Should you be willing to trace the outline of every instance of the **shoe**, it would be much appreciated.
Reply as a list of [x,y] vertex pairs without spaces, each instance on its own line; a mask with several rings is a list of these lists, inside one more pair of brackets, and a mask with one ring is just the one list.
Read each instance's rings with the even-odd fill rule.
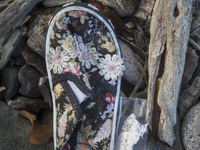
[[106,17],[94,6],[88,3],[71,3],[64,5],[52,18],[48,30],[46,40],[46,58],[47,72],[51,89],[53,103],[54,113],[53,121],[54,125],[54,141],[55,149],[62,149],[66,144],[78,123],[81,123],[80,131],[94,149],[113,149],[114,141],[111,137],[114,137],[117,110],[120,88],[121,77],[125,68],[122,64],[124,62],[121,58],[120,49],[118,41],[112,25]]

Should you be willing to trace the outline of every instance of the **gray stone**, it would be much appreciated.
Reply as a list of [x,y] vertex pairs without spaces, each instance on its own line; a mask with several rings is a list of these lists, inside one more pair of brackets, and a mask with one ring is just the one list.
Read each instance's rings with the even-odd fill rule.
[[45,125],[50,123],[53,119],[53,109],[49,109],[47,110],[41,115],[40,122],[41,125]]
[[2,78],[2,86],[5,86],[6,89],[3,91],[2,92],[4,100],[5,102],[7,99],[11,99],[19,93],[20,81],[19,83],[18,77],[18,73],[20,69],[19,67],[11,67],[9,66],[3,69]]
[[38,87],[39,79],[40,79],[40,75],[39,71],[38,71],[33,67],[29,65],[26,65],[22,67],[19,72],[18,75],[19,80],[22,85],[21,86],[19,90],[20,93],[25,96],[30,97],[42,97],[42,95]]
[[182,139],[184,146],[186,150],[199,150],[200,133],[200,103],[191,108],[190,110],[186,115],[183,122],[182,127]]
[[33,144],[28,140],[29,138],[29,136],[33,128],[33,126],[29,120],[22,116],[18,114],[20,112],[17,110],[15,110],[7,106],[7,104],[3,102],[0,102],[0,112],[1,110],[0,117],[0,150],[12,150],[10,149],[19,150],[53,150],[53,142],[51,139],[47,142],[43,144],[39,145]]
[[[136,56],[136,54],[126,43],[121,40],[119,40],[119,42],[121,49],[122,57],[124,61],[124,65],[126,69],[124,72],[124,73],[123,77],[129,82],[134,85],[136,85],[137,82],[141,74],[141,72],[139,70],[138,65],[139,61]],[[140,87],[144,87],[145,83],[144,84],[144,80],[143,80]]]
[[15,58],[23,58],[23,54],[22,54],[21,50],[24,45],[25,42],[26,44],[26,40],[27,40],[25,36],[23,36],[14,50],[11,56],[11,58],[17,59]]

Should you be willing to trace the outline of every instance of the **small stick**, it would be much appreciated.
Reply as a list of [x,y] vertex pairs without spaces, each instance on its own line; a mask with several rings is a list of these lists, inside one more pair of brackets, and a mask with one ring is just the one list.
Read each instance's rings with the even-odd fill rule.
[[[119,35],[118,36],[118,37],[131,45],[139,50],[140,51],[135,52],[137,53],[141,55],[143,55],[141,57],[145,60],[147,54],[140,48],[138,46],[131,42],[127,40],[123,37]],[[140,53],[138,53],[138,52],[139,52]]]
[[145,64],[141,74],[138,81],[137,82],[137,83],[133,90],[129,96],[131,98],[133,98],[136,92],[137,92],[139,88],[145,73],[147,66],[147,61],[145,61]]
[[189,41],[196,50],[200,51],[200,46],[191,38],[189,38]]

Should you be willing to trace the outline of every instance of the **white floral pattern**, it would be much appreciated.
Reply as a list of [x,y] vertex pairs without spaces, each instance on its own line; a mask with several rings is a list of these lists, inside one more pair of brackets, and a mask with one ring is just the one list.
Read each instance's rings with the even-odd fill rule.
[[68,50],[70,54],[71,58],[76,58],[80,55],[80,51],[79,44],[77,40],[78,38],[74,36],[74,38],[72,39],[74,39],[72,43],[72,47]]
[[65,14],[61,14],[58,18],[56,22],[56,25],[58,29],[66,30],[68,22],[69,22],[69,18],[65,17]]
[[58,40],[58,43],[62,45],[61,46],[65,51],[69,52],[71,48],[72,49],[76,49],[76,47],[74,39],[72,35],[67,35],[66,37],[66,33],[65,35],[64,33],[61,39],[62,40]]
[[72,16],[76,18],[80,18],[80,21],[83,25],[85,21],[85,19],[89,19],[89,17],[88,17],[86,12],[85,11],[73,10],[69,12],[69,16]]
[[120,58],[118,58],[118,55],[114,54],[111,58],[111,55],[110,54],[106,54],[105,58],[106,59],[102,58],[99,59],[100,63],[98,65],[99,70],[100,68],[99,74],[104,77],[105,80],[110,80],[110,79],[115,80],[118,78],[116,77],[123,76],[123,72],[125,69],[124,65],[121,64],[123,64],[123,60]]
[[75,62],[74,59],[71,59],[68,63],[68,67],[64,69],[63,73],[64,72],[70,72],[78,76],[78,77],[83,74],[82,73],[80,70],[80,66],[79,63]]
[[68,67],[68,62],[70,58],[68,55],[69,54],[65,51],[61,51],[61,47],[57,46],[55,50],[53,47],[50,47],[49,52],[47,55],[47,59],[49,64],[48,68],[49,70],[53,70],[54,74],[61,74],[63,71],[63,69]]
[[89,69],[91,68],[91,64],[94,65],[96,65],[97,61],[99,58],[96,52],[96,48],[94,47],[90,48],[92,47],[88,44],[85,45],[82,43],[79,44],[80,54],[78,58],[81,63],[81,65],[87,67],[85,68]]

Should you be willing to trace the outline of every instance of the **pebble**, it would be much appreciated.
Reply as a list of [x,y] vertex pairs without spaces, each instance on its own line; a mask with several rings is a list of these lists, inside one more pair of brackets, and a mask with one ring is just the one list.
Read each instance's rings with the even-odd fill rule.
[[[141,74],[141,73],[138,68],[138,65],[136,65],[140,62],[139,61],[136,57],[135,55],[137,54],[126,44],[126,43],[119,39],[119,43],[121,48],[122,57],[124,61],[124,65],[126,69],[124,72],[124,76],[123,74],[124,79],[125,79],[129,82],[134,85],[136,85],[137,82]],[[143,80],[140,87],[142,88],[146,85],[145,84],[144,80]]]
[[12,67],[8,66],[3,69],[2,78],[2,86],[5,86],[6,89],[3,91],[2,92],[4,101],[8,100],[6,99],[11,99],[13,98],[19,93],[20,83],[18,79],[18,73],[20,69],[19,67]]
[[19,90],[20,94],[24,95],[22,96],[33,97],[42,97],[42,95],[39,88],[38,89],[39,78],[40,80],[40,75],[39,71],[38,71],[33,67],[29,65],[26,65],[22,67],[19,72],[18,75],[19,80],[22,85],[21,86]]
[[20,150],[53,150],[53,140],[51,139],[47,142],[43,144],[39,145],[33,144],[30,142],[29,141],[29,136],[33,128],[33,126],[30,121],[26,118],[18,114],[20,112],[17,110],[15,110],[7,106],[8,105],[4,102],[0,102],[0,144],[0,150],[9,150],[13,149]]
[[46,74],[46,66],[44,57],[42,57],[42,56],[35,52],[33,52],[33,50],[29,47],[27,46],[29,45],[25,45],[22,49],[23,56],[27,64],[32,66],[34,67],[44,75]]
[[199,144],[200,138],[200,103],[191,108],[190,110],[186,115],[183,121],[182,128],[182,139],[184,146],[186,150],[199,150],[200,148]]
[[23,56],[21,50],[23,46],[26,41],[27,40],[25,36],[23,36],[14,50],[11,56],[11,58],[15,59],[19,58],[23,58]]

